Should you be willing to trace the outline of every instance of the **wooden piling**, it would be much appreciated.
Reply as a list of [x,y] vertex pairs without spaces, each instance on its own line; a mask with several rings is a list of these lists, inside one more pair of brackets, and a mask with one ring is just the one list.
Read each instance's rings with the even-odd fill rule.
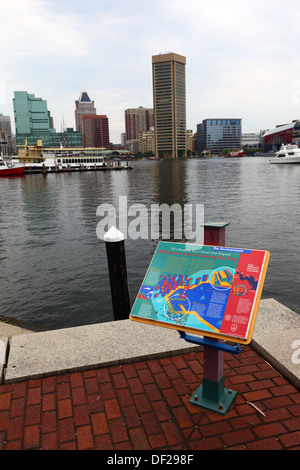
[[111,293],[112,299],[114,319],[115,321],[119,320],[128,319],[131,310],[129,293],[127,275],[124,235],[115,227],[111,227],[104,236],[106,248],[109,272]]

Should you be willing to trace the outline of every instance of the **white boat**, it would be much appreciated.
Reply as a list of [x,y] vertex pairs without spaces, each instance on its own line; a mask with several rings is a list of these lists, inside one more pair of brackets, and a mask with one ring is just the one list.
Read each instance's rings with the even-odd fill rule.
[[269,163],[282,164],[287,164],[300,163],[300,149],[298,145],[292,144],[285,144],[287,145],[282,144],[280,149],[279,151],[275,153],[275,158],[269,160]]
[[[87,154],[81,153],[79,154],[71,149],[67,150],[63,150],[59,149],[54,151],[50,149],[44,149],[42,153],[35,158],[26,158],[24,165],[25,165],[25,173],[54,172],[68,171],[85,170],[92,170],[103,169],[108,166],[108,161],[104,156]],[[14,160],[19,162],[19,159]]]
[[74,171],[82,169],[90,170],[95,169],[102,169],[107,166],[107,162],[104,156],[100,156],[100,151],[96,152],[96,154],[90,151],[81,151],[79,152],[74,149],[61,149],[53,151],[50,149],[44,149],[42,154],[45,160],[44,162],[43,162],[48,171],[63,170],[69,170]]
[[67,148],[59,147],[51,148],[45,148],[42,143],[42,139],[37,139],[37,145],[28,145],[26,139],[24,145],[18,145],[18,156],[11,159],[26,166],[24,174],[38,173],[59,172],[88,170],[95,171],[93,170],[131,169],[127,161],[113,161],[111,158],[113,152],[104,148],[84,147],[77,148],[73,147]]

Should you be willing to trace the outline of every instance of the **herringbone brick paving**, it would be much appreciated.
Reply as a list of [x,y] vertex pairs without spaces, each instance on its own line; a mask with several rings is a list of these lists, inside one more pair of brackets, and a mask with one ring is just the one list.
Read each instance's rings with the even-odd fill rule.
[[203,369],[203,352],[199,352],[172,356],[159,359],[143,361],[122,365],[36,379],[0,386],[0,449],[7,450],[39,449],[44,450],[87,450],[91,449],[108,450],[192,450],[233,449],[263,450],[300,449],[300,392],[294,387],[249,346],[243,346],[240,356],[224,355],[225,386],[238,392],[234,402],[225,416],[189,404],[191,393],[201,384]]

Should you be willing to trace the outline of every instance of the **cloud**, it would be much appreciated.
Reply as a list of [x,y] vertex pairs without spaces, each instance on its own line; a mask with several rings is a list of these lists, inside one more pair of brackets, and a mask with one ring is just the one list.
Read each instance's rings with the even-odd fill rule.
[[1,36],[7,41],[0,41],[0,54],[7,58],[36,60],[51,56],[58,56],[81,57],[89,53],[88,43],[89,43],[87,36],[81,33],[81,29],[79,24],[71,15],[65,16],[61,16],[51,7],[51,3],[48,3],[41,0],[24,0],[21,2],[17,0],[10,0],[1,6],[1,16],[6,20],[1,22]]

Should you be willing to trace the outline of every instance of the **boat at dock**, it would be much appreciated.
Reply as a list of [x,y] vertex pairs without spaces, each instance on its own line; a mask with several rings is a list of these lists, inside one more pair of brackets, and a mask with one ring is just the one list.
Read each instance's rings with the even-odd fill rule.
[[102,157],[94,158],[79,159],[69,157],[71,158],[65,158],[54,161],[50,159],[46,159],[41,163],[26,163],[25,166],[24,174],[43,173],[45,174],[50,173],[60,173],[84,171],[100,171],[121,170],[125,170],[132,169],[132,166],[127,163],[129,162],[122,162],[111,160],[107,160]]
[[23,174],[25,169],[25,165],[20,165],[11,161],[4,161],[3,157],[0,156],[0,177],[5,176],[19,176]]
[[227,158],[232,157],[239,157],[246,156],[246,154],[247,154],[245,150],[242,149],[238,151],[233,151],[228,153]]
[[300,148],[295,144],[285,144],[287,145],[282,144],[280,149],[279,151],[275,153],[275,158],[269,160],[269,163],[276,164],[291,164],[300,163]]

